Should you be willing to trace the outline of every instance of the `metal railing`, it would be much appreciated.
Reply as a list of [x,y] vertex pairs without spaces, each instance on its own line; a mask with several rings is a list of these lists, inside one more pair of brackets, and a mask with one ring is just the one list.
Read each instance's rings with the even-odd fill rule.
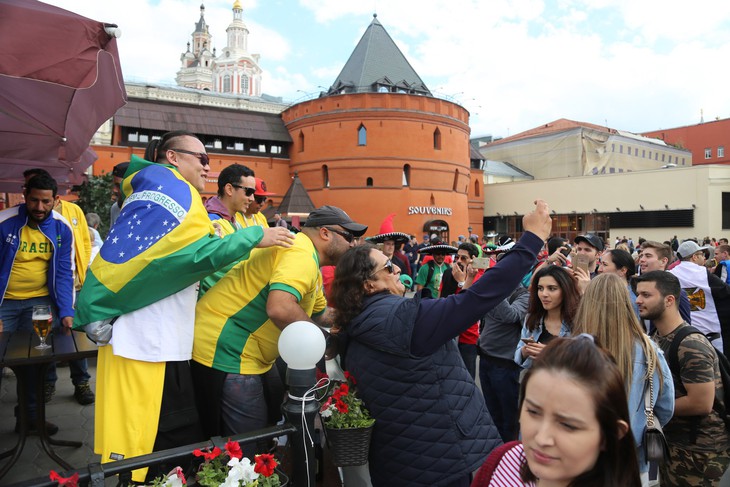
[[[119,476],[118,486],[127,486],[131,484],[132,471],[147,467],[151,467],[182,461],[191,461],[193,450],[217,447],[223,449],[229,438],[215,437],[205,442],[188,445],[103,464],[93,463],[81,468],[62,473],[62,477],[68,477],[77,472],[79,476],[79,485],[88,485],[92,487],[105,487],[105,478]],[[290,434],[296,434],[298,429],[289,423],[254,431],[249,433],[231,436],[230,440],[246,444]],[[57,483],[47,476],[17,483],[8,487],[57,487]]]

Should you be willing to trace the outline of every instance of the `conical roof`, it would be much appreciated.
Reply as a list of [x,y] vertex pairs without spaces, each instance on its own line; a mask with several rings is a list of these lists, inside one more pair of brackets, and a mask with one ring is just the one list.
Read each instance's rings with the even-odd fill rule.
[[337,78],[325,95],[360,92],[375,92],[382,91],[412,93],[431,95],[429,90],[382,25],[374,14],[373,19]]
[[297,173],[295,173],[293,180],[283,199],[278,208],[278,212],[284,215],[299,214],[309,214],[316,208],[301,181],[298,177]]

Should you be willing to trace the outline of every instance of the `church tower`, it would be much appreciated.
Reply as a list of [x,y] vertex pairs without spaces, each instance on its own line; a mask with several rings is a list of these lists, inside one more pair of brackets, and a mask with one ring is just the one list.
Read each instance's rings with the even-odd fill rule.
[[227,45],[222,50],[220,55],[215,60],[213,81],[215,91],[248,96],[261,96],[261,75],[262,71],[258,63],[260,58],[260,54],[250,54],[248,50],[248,37],[249,31],[243,20],[243,11],[240,0],[236,0],[233,5],[233,19],[227,29]]
[[213,90],[213,68],[215,56],[215,49],[211,52],[212,35],[209,32],[208,26],[204,18],[205,6],[201,3],[200,10],[200,20],[196,23],[194,32],[192,34],[192,51],[190,41],[187,45],[187,51],[181,55],[181,69],[177,72],[176,81],[178,85],[191,88],[207,90]]

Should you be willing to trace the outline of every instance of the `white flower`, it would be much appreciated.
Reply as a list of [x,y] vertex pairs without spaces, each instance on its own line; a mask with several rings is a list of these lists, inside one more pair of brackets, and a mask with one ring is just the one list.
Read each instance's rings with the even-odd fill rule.
[[332,416],[332,406],[330,406],[320,412],[321,417],[326,418],[328,418]]
[[183,481],[184,477],[181,467],[177,467],[167,475],[168,477],[164,485],[166,487],[182,487],[186,485]]
[[234,457],[227,464],[230,468],[228,475],[224,484],[221,485],[224,487],[238,487],[241,480],[244,486],[256,480],[260,475],[254,471],[254,466],[248,458],[239,459]]

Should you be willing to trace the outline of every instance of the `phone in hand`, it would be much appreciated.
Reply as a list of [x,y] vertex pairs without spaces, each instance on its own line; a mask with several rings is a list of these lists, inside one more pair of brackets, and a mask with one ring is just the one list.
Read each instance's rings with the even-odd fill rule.
[[472,261],[472,268],[477,269],[485,269],[489,268],[489,258],[483,257],[479,258],[474,258]]
[[571,254],[572,248],[570,244],[567,244],[563,245],[560,251],[565,257],[567,257]]
[[525,343],[525,344],[534,343],[535,341],[533,337],[528,337],[524,338],[521,338],[521,341]]
[[575,270],[577,268],[585,270],[589,275],[591,271],[589,268],[590,261],[589,257],[583,254],[577,254],[572,260],[572,265]]

